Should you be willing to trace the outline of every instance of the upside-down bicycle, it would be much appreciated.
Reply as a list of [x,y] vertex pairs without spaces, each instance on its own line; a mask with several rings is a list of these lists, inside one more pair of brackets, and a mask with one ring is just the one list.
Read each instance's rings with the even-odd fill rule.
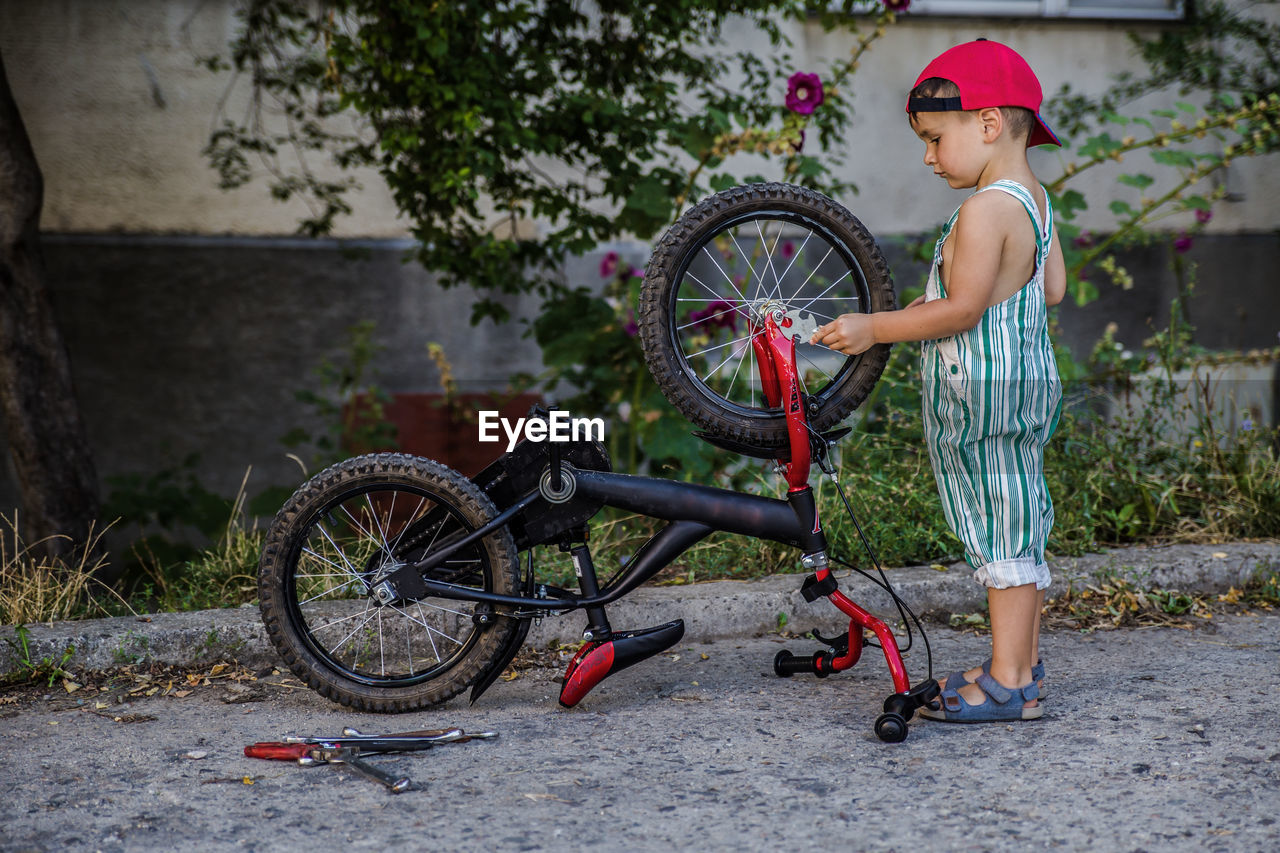
[[[801,592],[811,601],[825,595],[849,620],[849,631],[809,657],[780,652],[773,663],[777,675],[837,673],[856,664],[866,643],[881,646],[895,686],[875,724],[876,735],[889,743],[904,740],[911,715],[938,694],[932,674],[912,688],[892,629],[838,590],[809,478],[812,462],[830,470],[830,447],[849,430],[835,428],[866,397],[887,363],[887,346],[851,358],[807,343],[814,328],[842,313],[882,311],[896,304],[889,271],[871,235],[845,208],[813,191],[785,184],[755,184],[716,194],[690,210],[662,237],[646,269],[639,312],[641,342],[650,371],[670,402],[701,430],[695,434],[729,452],[775,460],[789,487],[783,499],[612,471],[600,442],[521,443],[471,479],[429,459],[390,453],[361,455],[330,467],[302,485],[277,514],[267,536],[259,573],[260,606],[270,640],[295,674],[324,697],[364,710],[398,712],[433,706],[470,688],[472,702],[489,687],[521,648],[533,618],[582,610],[586,615],[585,641],[566,670],[559,702],[572,707],[606,676],[673,646],[685,633],[682,620],[638,630],[614,630],[605,608],[635,589],[689,548],[717,529],[797,546],[808,575]],[[669,522],[602,585],[588,549],[587,521],[606,505]],[[572,592],[537,581],[533,549],[551,543],[570,553],[580,589]],[[893,595],[904,621],[916,619],[880,574],[878,582]]]

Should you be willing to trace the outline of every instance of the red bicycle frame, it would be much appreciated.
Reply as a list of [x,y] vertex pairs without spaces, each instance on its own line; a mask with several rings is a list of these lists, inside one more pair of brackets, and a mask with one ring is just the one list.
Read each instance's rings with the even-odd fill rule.
[[[761,327],[753,329],[751,343],[756,355],[765,399],[771,407],[778,407],[783,400],[790,445],[790,461],[783,463],[789,496],[812,492],[808,482],[812,457],[812,437],[804,406],[805,398],[800,386],[795,353],[796,340],[782,331],[792,323],[785,315],[780,323],[772,316],[766,316]],[[815,587],[833,587],[826,597],[850,619],[847,650],[841,655],[813,659],[814,672],[821,675],[845,670],[853,666],[861,656],[863,629],[870,629],[876,636],[883,650],[897,693],[908,692],[910,685],[894,635],[885,623],[856,604],[836,588],[825,558],[825,540],[822,559],[814,568]],[[821,536],[821,525],[816,506],[811,499],[797,506],[797,512],[807,512],[807,507],[812,506],[812,524],[806,524],[815,535]],[[801,521],[804,525],[809,519],[802,517]]]

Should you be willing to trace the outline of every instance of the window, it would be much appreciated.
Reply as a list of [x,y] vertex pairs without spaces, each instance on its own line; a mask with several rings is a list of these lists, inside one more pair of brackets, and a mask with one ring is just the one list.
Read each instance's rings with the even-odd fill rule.
[[1130,0],[1124,3],[1117,0],[914,0],[910,6],[908,15],[984,17],[1063,18],[1146,20],[1181,20],[1185,17],[1187,3],[1182,0]]

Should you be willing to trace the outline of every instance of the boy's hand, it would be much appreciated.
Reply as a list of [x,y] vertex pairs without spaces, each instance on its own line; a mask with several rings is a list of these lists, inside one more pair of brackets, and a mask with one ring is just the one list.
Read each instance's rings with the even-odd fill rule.
[[810,343],[820,344],[849,355],[856,355],[866,351],[877,343],[874,337],[871,316],[866,314],[851,314],[842,314],[833,321],[818,328],[811,338]]

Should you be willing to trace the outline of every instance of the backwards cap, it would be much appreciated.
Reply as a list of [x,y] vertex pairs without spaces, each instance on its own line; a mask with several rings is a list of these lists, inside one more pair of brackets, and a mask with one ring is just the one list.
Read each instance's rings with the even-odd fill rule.
[[910,97],[906,108],[909,113],[967,110],[1009,106],[1026,108],[1035,114],[1036,123],[1028,137],[1028,147],[1046,144],[1061,145],[1060,141],[1039,115],[1042,98],[1042,89],[1036,76],[1026,61],[1014,50],[1000,43],[983,39],[979,39],[950,48],[932,61],[917,78],[915,86],[927,79],[936,77],[953,81],[960,91],[960,97],[944,98]]

